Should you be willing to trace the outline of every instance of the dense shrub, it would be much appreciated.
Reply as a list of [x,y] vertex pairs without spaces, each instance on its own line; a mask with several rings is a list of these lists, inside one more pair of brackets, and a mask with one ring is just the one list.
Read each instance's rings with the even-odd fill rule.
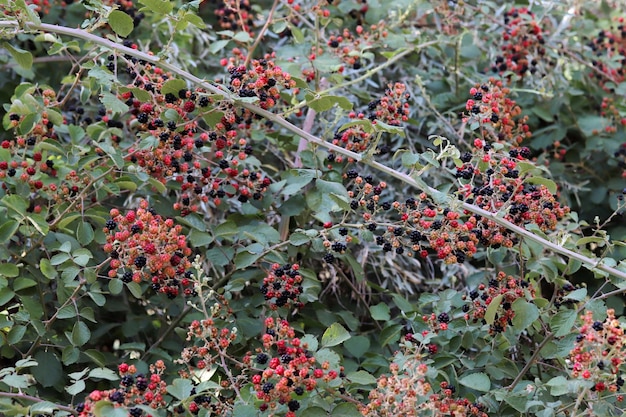
[[328,416],[395,416],[622,415],[626,353],[622,296],[626,274],[622,213],[626,191],[625,98],[626,29],[618,2],[546,2],[540,3],[346,0],[106,1],[6,0],[0,4],[2,128],[0,136],[0,414],[10,416]]

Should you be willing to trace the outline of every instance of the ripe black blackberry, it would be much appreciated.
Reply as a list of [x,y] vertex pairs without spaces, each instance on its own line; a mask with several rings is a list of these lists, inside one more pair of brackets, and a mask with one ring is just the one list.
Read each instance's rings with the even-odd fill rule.
[[442,313],[438,315],[438,321],[442,323],[449,323],[450,319],[448,314],[446,313]]
[[334,255],[330,253],[326,253],[323,257],[324,262],[328,263],[332,263],[335,261],[335,257]]
[[146,257],[142,255],[139,256],[134,259],[134,264],[137,268],[141,268],[145,266],[147,261]]
[[132,272],[128,271],[126,271],[122,276],[121,280],[125,283],[130,283],[132,280],[133,276]]
[[266,394],[269,394],[274,387],[274,384],[270,382],[265,382],[262,387],[262,391]]
[[293,412],[297,411],[300,407],[300,403],[296,400],[290,400],[287,405],[288,405],[289,410]]
[[338,231],[341,236],[347,236],[348,234],[348,229],[344,227],[341,227]]
[[109,219],[108,221],[107,219],[105,226],[108,230],[108,231],[112,231],[116,229],[117,225],[117,224],[113,219]]
[[268,359],[268,355],[264,353],[258,353],[256,357],[256,362],[259,364],[263,364],[267,363]]

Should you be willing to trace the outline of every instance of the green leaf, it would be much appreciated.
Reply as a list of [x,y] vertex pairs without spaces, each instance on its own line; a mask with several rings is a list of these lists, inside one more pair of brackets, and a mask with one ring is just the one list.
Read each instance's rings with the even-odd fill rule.
[[11,263],[2,263],[4,264],[0,264],[0,276],[4,276],[10,278],[17,277],[19,274],[19,268],[15,265]]
[[91,337],[91,332],[86,324],[78,320],[74,325],[72,330],[70,342],[75,346],[79,347],[83,345],[88,342]]
[[491,383],[489,377],[484,373],[480,372],[468,375],[467,375],[459,379],[459,383],[471,389],[483,392],[488,392],[491,387]]
[[131,33],[134,28],[133,19],[127,14],[119,10],[113,10],[109,15],[108,22],[112,30],[117,34],[122,37],[126,37]]
[[308,407],[301,412],[300,417],[328,417],[328,412],[324,409],[320,407],[317,406],[313,407]]
[[568,394],[570,390],[569,391],[568,380],[563,376],[558,376],[549,380],[545,385],[550,387],[550,394],[554,396],[559,396],[563,395]]
[[12,46],[12,45],[6,42],[3,42],[3,47],[8,51],[19,66],[27,70],[31,68],[33,61],[33,57],[31,53],[20,48]]
[[515,313],[515,315],[512,321],[513,325],[516,330],[521,331],[525,329],[533,323],[539,316],[539,311],[536,305],[522,298],[518,298],[512,305],[512,308]]
[[116,295],[120,294],[123,289],[123,283],[121,280],[117,279],[110,279],[108,285],[109,291],[110,291],[112,295]]
[[365,353],[369,351],[370,345],[370,340],[366,336],[358,335],[352,337],[344,342],[344,348],[352,355],[356,358],[360,358],[364,356]]
[[311,94],[311,100],[306,102],[310,108],[318,112],[326,111],[332,109],[336,103],[340,108],[346,110],[352,110],[352,104],[347,98],[340,96],[323,96],[318,98],[314,98]]
[[93,228],[90,223],[86,222],[79,222],[76,232],[77,239],[81,245],[85,246],[92,242],[94,238],[95,233]]
[[38,363],[38,366],[31,369],[31,371],[37,382],[44,387],[51,387],[62,382],[65,374],[58,358],[55,354],[50,351],[40,351],[35,355],[35,359]]
[[12,300],[15,295],[15,294],[12,290],[7,287],[0,289],[0,306],[2,306],[9,302],[11,300]]
[[129,111],[129,106],[119,99],[112,93],[105,92],[102,95],[100,100],[107,110],[115,114],[123,114]]
[[499,307],[503,299],[503,295],[501,294],[492,299],[491,303],[489,305],[486,310],[484,318],[486,320],[487,324],[491,325],[494,323],[496,314]]
[[322,347],[330,347],[338,345],[349,339],[351,337],[349,333],[341,324],[337,323],[333,323],[324,333],[322,337]]
[[305,234],[299,232],[295,232],[290,235],[289,240],[290,243],[295,246],[300,246],[310,242],[311,238]]
[[319,364],[323,364],[327,361],[330,369],[334,369],[338,368],[341,360],[338,354],[331,349],[323,348],[318,351],[315,355],[316,360]]
[[384,303],[380,303],[374,306],[370,306],[370,312],[371,316],[374,320],[381,321],[389,321],[391,317],[390,316],[390,310],[388,305]]
[[56,278],[58,275],[57,271],[52,265],[49,259],[45,258],[40,259],[39,267],[40,265],[40,270],[45,277],[51,280]]
[[[161,92],[164,96],[169,93],[173,94],[177,97],[180,90],[185,89],[187,86],[185,81],[180,79],[171,79],[165,82],[161,88]],[[155,1],[151,0],[149,1]],[[155,0],[158,1],[160,0]]]
[[167,0],[139,0],[139,2],[147,7],[140,9],[142,10],[147,10],[153,13],[162,14],[166,14],[170,13],[173,9],[173,3]]
[[80,393],[85,389],[86,385],[84,381],[82,380],[77,380],[77,381],[70,385],[65,388],[66,392],[71,395],[74,396]]
[[103,379],[111,381],[114,381],[119,380],[119,376],[116,372],[112,370],[107,368],[101,367],[102,368],[98,368],[92,369],[89,373],[89,378],[96,378]]
[[356,416],[361,415],[355,404],[351,402],[341,402],[332,410],[331,417],[352,417]]
[[365,385],[376,384],[377,380],[375,377],[368,372],[363,370],[359,370],[361,371],[351,372],[346,375],[346,379],[351,382],[356,384]]
[[0,245],[10,240],[12,236],[16,233],[19,227],[19,222],[13,220],[9,220],[0,225]]
[[259,413],[257,409],[253,406],[248,404],[237,403],[234,407],[232,413],[232,417],[258,417]]
[[36,286],[38,284],[33,279],[22,277],[18,277],[13,283],[13,289],[14,291],[18,291]]
[[33,404],[30,408],[30,411],[29,409],[31,415],[42,414],[53,414],[54,410],[58,410],[58,405],[54,403],[47,401],[44,401]]
[[576,310],[564,310],[559,312],[550,319],[550,325],[555,337],[562,337],[568,335],[573,327],[575,323],[577,318],[577,314]]
[[394,324],[384,328],[380,334],[380,342],[383,347],[390,344],[398,341],[400,337],[402,329],[402,325],[398,324]]
[[167,392],[177,399],[182,400],[187,399],[191,394],[193,387],[192,382],[188,379],[176,378],[173,383],[167,386]]
[[585,288],[580,288],[576,290],[571,292],[563,297],[565,299],[569,299],[577,301],[581,301],[585,299],[587,295],[587,289]]
[[9,386],[13,388],[26,388],[30,385],[28,380],[28,376],[26,375],[9,374],[0,380],[0,381]]
[[127,287],[131,293],[135,298],[140,299],[142,298],[143,292],[140,285],[134,282],[130,282],[126,284]]
[[525,182],[532,184],[537,184],[545,186],[549,191],[550,193],[555,194],[557,191],[557,186],[555,182],[546,178],[534,176],[526,179]]
[[112,403],[106,400],[102,400],[97,402],[93,408],[93,414],[97,417],[127,417],[128,413],[126,409],[118,407],[114,407]]

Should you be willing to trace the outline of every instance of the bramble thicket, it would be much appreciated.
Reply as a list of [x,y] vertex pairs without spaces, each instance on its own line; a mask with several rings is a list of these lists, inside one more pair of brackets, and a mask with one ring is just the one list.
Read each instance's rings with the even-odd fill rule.
[[0,0],[0,117],[0,412],[3,416],[158,417],[172,416],[395,417],[426,416],[620,416],[625,414],[626,342],[624,308],[626,285],[624,202],[626,191],[626,28],[623,2],[431,0]]

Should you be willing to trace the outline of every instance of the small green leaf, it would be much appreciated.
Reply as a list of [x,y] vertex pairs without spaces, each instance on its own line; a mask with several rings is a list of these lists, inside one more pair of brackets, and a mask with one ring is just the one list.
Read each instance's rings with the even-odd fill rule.
[[71,339],[70,341],[73,345],[78,347],[83,345],[88,342],[91,336],[91,332],[86,324],[78,320],[74,325],[71,335]]
[[585,288],[580,288],[576,290],[575,290],[564,296],[564,299],[569,299],[577,301],[581,301],[585,299],[587,295],[587,289]]
[[555,182],[549,179],[541,177],[534,176],[526,179],[525,182],[532,184],[537,184],[545,186],[549,191],[550,193],[555,194],[557,191],[557,186]]
[[568,335],[575,323],[577,318],[577,314],[576,310],[564,310],[559,312],[554,316],[550,320],[550,325],[555,337],[562,337]]
[[3,46],[11,55],[15,60],[19,66],[27,70],[31,68],[33,61],[33,57],[31,53],[20,48],[12,46],[12,45],[4,41]]
[[16,233],[19,227],[19,222],[13,220],[9,220],[0,225],[0,245],[10,240],[12,236]]
[[169,93],[173,94],[178,97],[179,90],[186,89],[186,81],[179,79],[171,79],[166,81],[161,88],[161,92],[164,96]]
[[257,409],[253,406],[248,404],[238,403],[234,406],[232,413],[232,417],[258,417],[259,413]]
[[0,276],[4,276],[10,278],[17,277],[19,274],[19,268],[15,265],[11,263],[2,263],[4,264],[0,264]]
[[484,318],[486,320],[487,324],[491,325],[494,323],[496,314],[499,307],[503,299],[503,295],[501,294],[492,299],[491,303],[489,305],[486,310]]
[[113,94],[106,92],[102,94],[102,95],[100,100],[107,110],[113,113],[118,114],[123,114],[129,111],[129,106],[119,99]]
[[0,306],[2,306],[9,302],[15,295],[15,294],[12,290],[7,287],[0,289]]
[[84,381],[83,380],[79,380],[68,386],[65,388],[66,392],[71,395],[74,396],[80,393],[85,389],[86,385]]
[[143,294],[141,287],[138,283],[132,282],[126,284],[127,287],[133,296],[138,299],[141,299]]
[[85,246],[92,242],[94,238],[95,233],[93,228],[90,223],[86,222],[79,222],[76,233],[77,239],[81,245]]
[[358,335],[352,337],[344,342],[344,347],[347,351],[356,358],[361,358],[365,353],[369,351],[370,345],[370,340],[366,336]]
[[176,378],[173,383],[167,386],[167,392],[177,399],[182,400],[187,399],[191,394],[193,387],[192,382],[188,379]]
[[128,417],[128,411],[124,408],[114,407],[110,401],[106,400],[102,400],[97,402],[93,408],[93,414],[97,417]]
[[102,367],[101,368],[97,368],[93,369],[89,372],[89,378],[96,378],[103,379],[111,381],[115,381],[119,379],[119,378],[118,374],[114,371],[110,369]]
[[331,417],[352,417],[357,416],[361,414],[354,403],[348,402],[341,402],[332,410]]
[[113,10],[109,15],[109,24],[112,30],[117,34],[122,37],[126,37],[131,33],[134,28],[133,19],[127,14],[119,10]]
[[346,379],[351,382],[362,385],[376,384],[377,380],[375,377],[368,372],[363,370],[353,372],[346,374]]
[[522,298],[518,298],[512,305],[512,308],[515,313],[515,315],[512,321],[515,329],[519,331],[525,330],[529,326],[539,317],[539,311],[536,305]]
[[374,306],[370,306],[370,312],[371,316],[374,320],[381,321],[386,321],[390,320],[390,310],[388,305],[384,303],[380,303]]
[[296,246],[300,246],[310,242],[311,238],[305,234],[299,232],[295,232],[290,235],[289,241],[292,245]]
[[56,278],[58,275],[57,271],[52,265],[49,259],[45,258],[40,259],[39,267],[40,265],[40,270],[45,277],[51,280]]
[[147,7],[140,9],[142,10],[148,10],[151,12],[159,14],[166,14],[170,13],[173,9],[173,3],[167,0],[139,0],[139,2]]
[[123,283],[121,280],[117,279],[113,279],[109,280],[108,287],[112,295],[116,295],[120,294],[123,289]]
[[459,379],[459,383],[471,389],[483,392],[488,392],[491,387],[491,383],[489,378],[487,374],[480,372],[468,375],[467,375]]
[[37,382],[44,387],[50,387],[62,382],[65,374],[61,364],[57,356],[50,351],[40,351],[34,356],[38,363],[38,366],[31,369],[31,371]]
[[349,333],[341,324],[337,323],[333,323],[324,333],[322,337],[322,347],[330,347],[338,345],[349,339],[351,337]]

